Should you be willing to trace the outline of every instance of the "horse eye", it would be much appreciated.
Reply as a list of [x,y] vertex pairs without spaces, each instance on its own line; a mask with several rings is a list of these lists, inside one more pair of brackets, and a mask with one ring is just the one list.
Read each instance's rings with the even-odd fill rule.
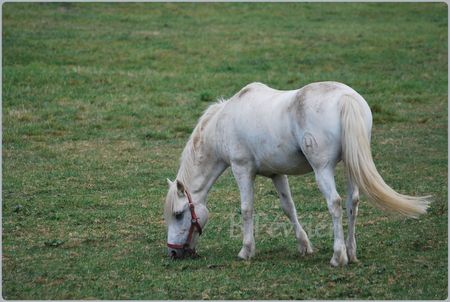
[[181,220],[183,216],[183,212],[180,212],[175,214],[175,218],[178,220]]

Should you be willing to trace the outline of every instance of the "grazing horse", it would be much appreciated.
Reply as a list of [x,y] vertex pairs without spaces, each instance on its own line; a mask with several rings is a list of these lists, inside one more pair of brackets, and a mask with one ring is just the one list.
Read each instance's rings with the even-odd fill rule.
[[[178,258],[194,253],[198,238],[207,221],[206,197],[211,187],[226,168],[230,167],[239,187],[243,222],[243,246],[238,255],[241,259],[249,259],[255,255],[255,244],[253,226],[254,182],[256,174],[271,178],[280,198],[281,207],[293,225],[300,254],[309,254],[313,251],[307,235],[298,220],[286,175],[298,175],[314,172],[319,189],[325,197],[333,225],[334,243],[331,265],[338,266],[357,261],[356,253],[355,224],[358,211],[359,191],[365,194],[373,204],[386,211],[399,213],[413,218],[426,212],[429,202],[428,197],[415,197],[399,194],[385,183],[375,167],[371,154],[370,143],[372,117],[370,109],[363,97],[350,87],[338,82],[319,82],[306,85],[300,89],[287,91],[275,90],[261,83],[249,84],[228,100],[219,102],[209,107],[200,119],[182,153],[180,166],[175,182],[168,180],[169,188],[164,208],[165,218],[168,228],[168,252],[171,257]],[[348,182],[348,193],[346,208],[349,221],[348,237],[345,241],[342,223],[341,198],[336,190],[334,175],[336,164],[342,160],[345,166]]]

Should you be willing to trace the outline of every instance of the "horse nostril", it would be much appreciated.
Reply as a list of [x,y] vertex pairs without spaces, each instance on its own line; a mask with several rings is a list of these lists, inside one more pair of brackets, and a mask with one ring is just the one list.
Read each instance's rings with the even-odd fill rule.
[[170,254],[171,259],[172,258],[176,258],[177,254],[175,250],[172,250]]

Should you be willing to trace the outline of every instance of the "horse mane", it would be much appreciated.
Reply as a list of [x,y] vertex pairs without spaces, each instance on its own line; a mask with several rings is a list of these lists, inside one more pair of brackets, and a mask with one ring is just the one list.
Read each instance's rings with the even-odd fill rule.
[[[199,119],[181,155],[180,162],[180,168],[178,172],[177,179],[184,183],[191,177],[190,173],[191,167],[195,165],[197,160],[201,155],[201,147],[204,143],[205,128],[213,117],[217,114],[226,102],[224,99],[219,99],[218,101],[207,108]],[[176,207],[175,202],[177,200],[176,195],[176,189],[171,192],[169,191],[166,201],[164,211],[166,220],[170,220],[171,215],[174,211]]]
[[196,160],[201,154],[201,147],[204,143],[204,131],[206,127],[212,118],[214,116],[218,113],[225,103],[225,99],[219,99],[217,102],[211,105],[207,108],[199,119],[182,153],[180,160],[180,168],[178,174],[177,179],[184,183],[190,176],[190,168],[195,164]]

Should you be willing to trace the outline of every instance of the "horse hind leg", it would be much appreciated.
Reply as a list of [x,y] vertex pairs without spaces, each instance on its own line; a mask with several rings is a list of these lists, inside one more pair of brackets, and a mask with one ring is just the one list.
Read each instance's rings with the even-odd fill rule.
[[346,248],[344,241],[344,236],[342,222],[342,217],[341,198],[337,192],[334,179],[334,170],[328,167],[321,169],[315,170],[316,180],[320,190],[327,200],[328,209],[332,217],[334,238],[333,250],[334,252],[330,262],[332,266],[346,265],[348,262],[348,258]]
[[348,194],[346,207],[348,219],[349,220],[348,225],[348,235],[346,243],[347,253],[349,262],[358,262],[356,255],[356,240],[355,236],[356,222],[356,218],[358,213],[359,195],[359,191],[357,186],[352,179],[348,176]]
[[348,259],[344,237],[342,222],[342,217],[341,198],[336,189],[334,174],[334,170],[339,159],[340,149],[340,143],[338,138],[334,138],[330,136],[324,131],[317,130],[315,133],[310,132],[306,132],[300,141],[302,150],[308,161],[315,173],[316,181],[321,192],[326,199],[329,212],[332,218],[334,239],[333,250],[333,254],[330,263],[333,266],[347,265]]
[[277,175],[271,179],[279,195],[280,199],[281,206],[284,212],[291,222],[293,226],[295,233],[296,238],[298,242],[298,247],[300,254],[304,255],[309,254],[313,252],[310,242],[306,233],[300,224],[297,215],[294,203],[291,194],[287,177],[286,175]]

